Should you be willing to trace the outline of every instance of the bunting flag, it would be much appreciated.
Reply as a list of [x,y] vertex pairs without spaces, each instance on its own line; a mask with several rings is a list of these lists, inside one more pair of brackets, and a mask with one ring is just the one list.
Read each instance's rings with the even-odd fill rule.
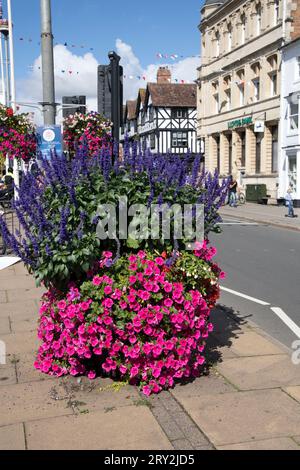
[[[88,49],[89,51],[93,51],[95,50],[94,47],[89,47],[85,45],[80,45],[71,43],[71,45],[69,46],[68,42],[61,42],[55,41],[54,45],[58,45],[61,44],[65,46],[65,47],[72,47],[70,48],[76,49],[74,48],[81,49]],[[28,42],[29,43],[33,43],[33,40],[30,36],[29,38],[19,37],[19,41],[24,43]],[[37,42],[37,45],[40,46],[41,42]]]
[[[151,82],[151,77],[147,77],[146,75],[128,75],[124,74],[123,77],[126,80],[134,80]],[[56,75],[60,73],[62,74],[66,74],[72,76],[76,75],[80,75],[80,71],[77,71],[73,69],[59,69],[61,70],[56,69],[55,72]],[[172,79],[175,83],[186,84],[193,83],[193,81],[186,80],[177,78]],[[32,72],[34,71],[35,67],[34,65],[28,65],[28,69]],[[43,68],[39,65],[36,69],[40,70]]]
[[[125,79],[132,80],[136,79],[137,80],[151,81],[150,77],[143,76],[137,75],[138,76],[128,75],[124,74],[123,77]],[[186,84],[192,83],[191,81],[187,80],[186,80],[175,78],[174,81],[175,83]]]
[[170,59],[174,61],[178,59],[183,59],[192,57],[193,58],[201,58],[201,55],[189,55],[171,54],[164,54],[160,52],[159,51],[156,55],[157,58],[160,59]]

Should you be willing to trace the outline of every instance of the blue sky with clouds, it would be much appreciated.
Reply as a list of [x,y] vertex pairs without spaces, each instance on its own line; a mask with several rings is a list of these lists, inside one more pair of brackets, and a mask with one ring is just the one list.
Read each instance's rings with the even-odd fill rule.
[[[179,53],[183,55],[192,55],[199,54],[200,37],[197,27],[202,0],[154,0],[150,1],[128,0],[52,0],[54,36],[57,42],[67,42],[94,48],[94,55],[99,62],[106,62],[107,51],[115,47],[115,42],[118,37],[131,46],[144,67],[156,61],[155,53],[159,51],[167,53]],[[38,45],[40,34],[39,0],[12,0],[15,35],[15,49],[16,71],[17,77],[23,77],[28,71],[28,67],[40,53]],[[71,49],[79,55],[86,50]]]
[[[182,80],[191,83],[197,78],[197,68],[200,64],[200,34],[198,28],[203,0],[154,0],[150,1],[126,0],[52,0],[53,31],[55,45],[54,50],[56,101],[61,102],[61,96],[86,95],[89,110],[97,110],[97,67],[99,63],[108,63],[107,52],[113,49],[122,57],[121,63],[124,68],[124,99],[136,99],[138,88],[146,86],[146,81],[155,82],[158,65],[170,65],[173,82]],[[40,0],[11,0],[13,12],[17,102],[35,105],[42,100],[41,66],[40,47]],[[159,59],[155,56],[158,52],[170,55],[175,53],[184,57],[175,60],[167,59]],[[32,106],[22,107],[21,111],[32,111]],[[35,120],[40,120],[40,113],[36,112]]]

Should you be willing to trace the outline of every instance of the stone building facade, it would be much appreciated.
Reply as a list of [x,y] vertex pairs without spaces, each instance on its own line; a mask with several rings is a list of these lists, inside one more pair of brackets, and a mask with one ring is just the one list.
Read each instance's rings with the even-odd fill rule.
[[207,0],[202,9],[202,17],[200,25],[202,47],[202,63],[199,69],[198,88],[198,125],[197,132],[198,138],[205,139],[205,157],[206,165],[209,170],[219,169],[221,176],[234,175],[244,187],[249,184],[266,184],[268,193],[274,201],[278,196],[279,178],[279,164],[278,160],[279,150],[280,114],[281,62],[281,47],[299,25],[297,18],[297,0],[290,2],[282,0]]

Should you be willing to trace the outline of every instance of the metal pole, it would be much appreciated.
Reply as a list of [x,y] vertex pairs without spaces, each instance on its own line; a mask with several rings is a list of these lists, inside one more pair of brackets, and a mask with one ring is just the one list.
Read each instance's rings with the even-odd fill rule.
[[16,95],[15,80],[14,57],[13,31],[12,14],[11,4],[11,0],[7,0],[8,17],[9,37],[9,46],[10,68],[10,104],[13,110],[16,111]]
[[0,52],[1,70],[1,80],[2,90],[3,102],[2,104],[6,105],[6,87],[5,83],[4,66],[3,45],[3,40],[2,33],[0,33]]
[[52,22],[51,17],[51,0],[40,0],[41,14],[41,43],[42,65],[43,89],[43,96],[44,124],[47,125],[54,125],[55,123],[56,112],[55,95],[54,67],[53,46]]
[[10,65],[9,58],[9,51],[8,40],[8,36],[6,35],[4,39],[5,49],[5,54],[6,80],[6,87],[5,104],[7,107],[10,106],[10,101],[11,95],[10,88],[10,84],[9,63]]

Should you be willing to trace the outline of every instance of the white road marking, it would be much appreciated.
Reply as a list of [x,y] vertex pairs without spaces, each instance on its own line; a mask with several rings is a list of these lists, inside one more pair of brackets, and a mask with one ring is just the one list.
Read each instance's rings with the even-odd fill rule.
[[[300,338],[300,328],[283,310],[279,307],[270,307],[271,311],[276,314],[289,329],[299,338]],[[227,292],[234,295],[264,306],[270,306],[271,304],[261,300],[233,290],[222,286],[221,285],[220,289],[225,292]]]
[[20,258],[12,257],[0,257],[0,270],[6,269],[6,268],[11,266],[21,261]]
[[285,324],[299,339],[300,337],[300,327],[292,320],[289,317],[281,308],[277,307],[272,307],[271,309]]
[[221,289],[222,290],[226,292],[230,293],[239,297],[241,297],[256,303],[264,306],[268,306],[271,304],[266,302],[247,295],[233,290],[222,286]]
[[234,225],[251,226],[256,226],[260,225],[258,223],[246,222],[221,222],[223,223],[219,223],[219,225]]

